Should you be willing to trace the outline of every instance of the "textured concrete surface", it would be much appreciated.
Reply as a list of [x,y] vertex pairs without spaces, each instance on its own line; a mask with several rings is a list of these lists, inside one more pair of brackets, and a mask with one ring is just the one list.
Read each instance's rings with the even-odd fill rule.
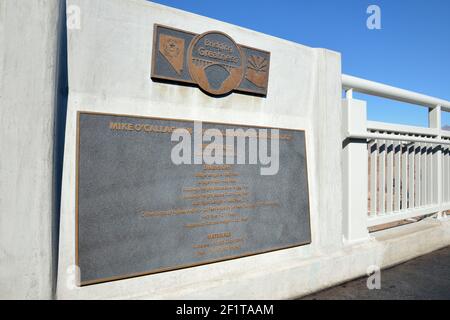
[[[68,6],[79,6],[81,14],[81,29],[68,29],[68,64],[70,89],[68,105],[61,204],[61,222],[57,297],[61,299],[122,298],[189,298],[193,299],[246,298],[287,298],[300,295],[305,286],[293,283],[291,279],[299,273],[294,267],[309,258],[338,252],[342,244],[342,234],[341,129],[341,60],[339,54],[328,50],[311,48],[214,20],[141,0],[105,0],[101,1],[69,0]],[[118,114],[205,121],[306,130],[306,141],[310,198],[312,244],[274,252],[191,268],[78,288],[68,284],[73,277],[72,270],[75,263],[75,185],[76,117],[78,111],[108,112]],[[218,29],[231,36],[237,43],[271,52],[269,91],[266,98],[234,93],[220,98],[212,98],[197,88],[154,82],[150,78],[150,72],[153,43],[153,27],[155,23],[197,33]]]
[[57,97],[56,93],[58,72],[58,29],[62,2],[55,0],[29,1],[1,0],[0,5],[0,148],[1,152],[0,157],[0,299],[47,299],[52,297],[52,264],[56,264],[52,255],[57,243],[52,238],[57,233],[52,227],[55,211],[54,166],[56,154],[54,150],[55,120]]
[[377,299],[381,300],[402,299],[450,299],[450,246],[447,247],[385,270],[381,270],[381,288],[378,290],[369,290],[366,285],[367,277],[360,278],[332,288],[304,297],[305,300],[326,299]]
[[[342,113],[341,59],[339,54],[328,50],[311,48],[196,15],[172,9],[142,0],[68,0],[68,4],[80,14],[80,26],[68,29],[68,68],[70,89],[68,106],[61,203],[61,228],[59,234],[52,224],[57,226],[56,199],[59,189],[56,180],[54,140],[63,121],[55,121],[58,110],[56,87],[61,86],[58,70],[58,44],[58,26],[61,1],[54,0],[26,1],[7,0],[0,3],[0,145],[3,152],[0,156],[0,298],[52,298],[52,266],[55,262],[56,243],[52,236],[59,235],[58,279],[56,297],[62,299],[124,298],[135,299],[237,299],[283,299],[297,297],[363,275],[368,265],[390,266],[427,253],[450,244],[450,221],[429,220],[376,233],[371,239],[350,243],[342,239],[343,199],[341,135]],[[277,127],[306,130],[309,186],[311,197],[311,220],[312,244],[305,246],[169,272],[84,287],[76,287],[75,248],[75,199],[76,119],[78,111],[88,111]],[[196,88],[151,82],[150,68],[154,22],[198,33],[210,30],[221,30],[232,36],[237,42],[271,52],[271,70],[267,99],[237,93],[215,100]]]
[[[355,242],[343,241],[342,178],[342,144],[341,133],[342,115],[341,60],[339,54],[328,50],[310,48],[221,22],[141,0],[105,0],[101,1],[69,0],[68,4],[80,7],[81,25],[80,30],[68,30],[68,64],[70,88],[68,105],[61,204],[60,242],[57,293],[57,299],[283,299],[298,297],[364,275],[368,266],[374,264],[386,267],[417,257],[450,244],[450,222],[430,220],[373,234],[373,238]],[[88,111],[152,117],[205,121],[306,130],[312,243],[304,246],[168,272],[81,287],[75,286],[75,247],[76,125],[77,111]],[[236,42],[271,52],[271,69],[267,99],[240,94],[233,94],[220,98],[212,98],[195,87],[171,85],[150,81],[150,69],[154,23],[199,33],[211,30],[220,30],[230,35]]]

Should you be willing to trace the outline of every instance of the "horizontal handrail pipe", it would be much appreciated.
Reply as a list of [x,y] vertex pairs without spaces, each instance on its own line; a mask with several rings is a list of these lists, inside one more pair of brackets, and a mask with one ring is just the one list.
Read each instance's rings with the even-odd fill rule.
[[386,132],[393,133],[405,134],[409,136],[428,137],[437,137],[441,134],[441,130],[434,128],[419,127],[406,125],[393,124],[375,121],[367,121],[367,130],[372,131]]
[[418,142],[434,144],[450,145],[450,140],[446,140],[429,138],[425,138],[413,136],[405,135],[400,135],[381,133],[374,133],[370,132],[364,133],[355,133],[349,132],[346,138],[353,139],[366,139],[393,140],[397,141]]
[[373,227],[394,222],[418,217],[435,213],[443,208],[442,206],[436,205],[431,205],[429,206],[419,207],[417,208],[394,212],[390,214],[387,214],[371,217],[368,218],[367,227]]
[[441,109],[445,111],[450,111],[450,102],[445,100],[433,97],[407,90],[398,88],[384,84],[360,78],[344,74],[342,74],[342,86],[344,90],[352,90],[357,92],[371,95],[394,100],[427,107],[432,109],[441,106]]

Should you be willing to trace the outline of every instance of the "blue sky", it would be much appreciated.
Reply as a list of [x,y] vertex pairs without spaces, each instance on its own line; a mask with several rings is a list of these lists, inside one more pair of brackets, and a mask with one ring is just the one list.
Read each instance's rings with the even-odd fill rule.
[[[156,0],[155,2],[213,18],[313,47],[323,47],[342,53],[342,69],[344,73],[418,92],[444,99],[450,100],[450,0],[379,0],[375,1],[357,0],[277,0],[230,0],[224,1],[202,0]],[[372,120],[423,126],[427,126],[428,120],[427,109],[387,100],[359,95],[358,97],[368,100],[368,118]],[[372,4],[378,5],[381,10],[381,30],[369,30],[366,26],[366,21],[369,16],[366,12],[367,7]],[[443,113],[443,124],[450,125],[450,113]]]

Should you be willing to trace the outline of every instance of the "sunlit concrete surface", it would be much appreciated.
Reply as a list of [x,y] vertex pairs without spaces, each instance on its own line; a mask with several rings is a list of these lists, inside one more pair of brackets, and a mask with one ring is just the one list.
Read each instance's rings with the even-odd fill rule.
[[[9,299],[291,299],[309,294],[365,275],[368,266],[391,267],[450,245],[450,221],[447,217],[429,218],[399,227],[368,233],[367,202],[367,149],[365,144],[351,143],[344,156],[343,141],[356,132],[348,129],[368,130],[363,108],[367,102],[353,99],[344,103],[357,111],[344,113],[342,97],[343,81],[356,91],[370,86],[392,98],[406,92],[342,76],[340,53],[325,49],[308,47],[215,20],[141,0],[67,0],[68,21],[66,29],[65,1],[50,0],[30,1],[0,0],[0,147],[3,152],[0,156],[0,298]],[[173,271],[87,286],[78,286],[76,261],[77,115],[79,111],[236,124],[248,126],[273,127],[307,131],[306,138],[312,243],[308,245]],[[210,97],[197,88],[151,81],[151,70],[154,24],[166,25],[198,34],[211,30],[219,30],[231,36],[237,43],[271,52],[268,93],[266,98],[235,93],[219,99]],[[387,222],[388,215],[380,215],[380,224],[448,210],[447,205],[415,208],[421,213],[404,211]],[[434,136],[440,106],[430,110],[430,122],[434,127],[411,132],[403,127],[408,135]],[[393,136],[383,135],[379,140],[395,140]],[[423,277],[436,277],[431,268]],[[350,100],[352,90],[347,90],[346,100]],[[382,285],[389,287],[387,275]],[[413,100],[424,98],[412,95]],[[440,291],[431,287],[427,291]],[[435,180],[440,176],[436,169]]]
[[52,232],[52,217],[54,213],[54,195],[56,191],[53,184],[55,119],[57,76],[57,61],[59,20],[62,2],[55,0],[27,1],[1,0],[0,5],[0,147],[2,151],[0,155],[0,299],[48,299],[52,297],[52,265],[54,261],[52,255],[56,243],[51,244],[56,231]]

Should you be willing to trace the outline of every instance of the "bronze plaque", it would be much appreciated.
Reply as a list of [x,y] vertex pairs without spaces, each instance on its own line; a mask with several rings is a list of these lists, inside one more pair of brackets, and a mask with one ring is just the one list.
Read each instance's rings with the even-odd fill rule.
[[223,96],[235,91],[250,93],[255,95],[266,96],[268,87],[270,57],[270,53],[265,51],[238,44],[228,35],[218,31],[211,31],[198,35],[185,31],[155,24],[154,31],[154,41],[152,63],[152,79],[198,85],[204,92],[216,96]]
[[[174,164],[171,155],[176,142],[172,141],[171,134],[177,127],[192,131],[194,123],[190,121],[80,112],[78,116],[76,214],[76,261],[80,269],[81,285],[85,285],[189,267],[303,245],[311,242],[305,132],[300,130],[279,129],[279,169],[275,175],[260,175],[260,164]],[[259,130],[259,128],[239,125],[210,123],[203,122],[203,129],[216,129],[222,132],[228,129]]]

